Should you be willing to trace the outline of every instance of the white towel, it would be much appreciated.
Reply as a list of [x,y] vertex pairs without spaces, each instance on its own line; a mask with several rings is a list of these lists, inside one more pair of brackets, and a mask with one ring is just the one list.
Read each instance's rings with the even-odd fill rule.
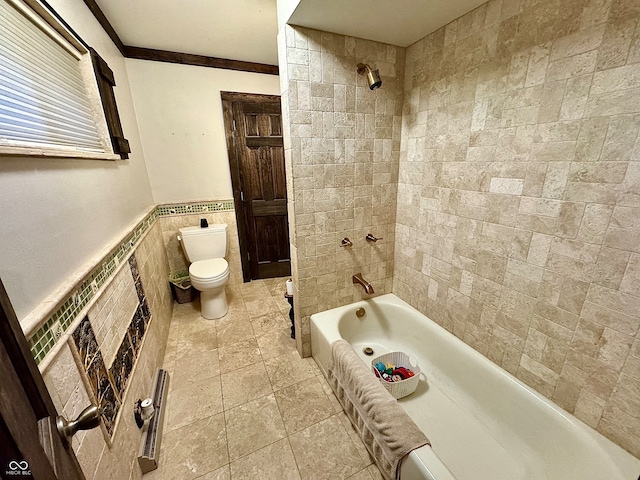
[[384,476],[389,480],[400,480],[400,465],[403,458],[413,450],[430,443],[428,439],[389,392],[385,388],[358,356],[349,343],[344,340],[338,340],[331,345],[331,358],[327,373],[329,382],[348,417],[358,432],[369,452],[376,461]]

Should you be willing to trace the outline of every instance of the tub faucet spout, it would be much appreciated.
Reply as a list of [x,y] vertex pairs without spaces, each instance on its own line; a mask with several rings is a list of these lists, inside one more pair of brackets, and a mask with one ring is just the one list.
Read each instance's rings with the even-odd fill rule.
[[352,276],[352,283],[354,284],[358,284],[362,286],[367,294],[373,294],[374,290],[371,284],[365,280],[363,278],[361,273],[359,273]]

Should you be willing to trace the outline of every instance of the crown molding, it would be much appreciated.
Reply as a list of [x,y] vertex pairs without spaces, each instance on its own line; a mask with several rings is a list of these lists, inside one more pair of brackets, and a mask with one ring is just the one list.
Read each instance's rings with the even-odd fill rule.
[[123,56],[127,58],[155,61],[213,68],[234,70],[255,73],[275,75],[279,75],[279,70],[277,65],[273,65],[213,57],[141,47],[129,46],[124,44],[111,24],[95,0],[84,0],[84,2]]

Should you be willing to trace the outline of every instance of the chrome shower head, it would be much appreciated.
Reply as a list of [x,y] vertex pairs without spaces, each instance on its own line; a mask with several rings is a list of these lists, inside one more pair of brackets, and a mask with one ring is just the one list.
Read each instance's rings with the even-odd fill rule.
[[374,90],[378,88],[382,85],[382,81],[378,70],[372,70],[368,64],[359,63],[357,66],[357,70],[358,74],[362,75],[366,75],[370,90]]

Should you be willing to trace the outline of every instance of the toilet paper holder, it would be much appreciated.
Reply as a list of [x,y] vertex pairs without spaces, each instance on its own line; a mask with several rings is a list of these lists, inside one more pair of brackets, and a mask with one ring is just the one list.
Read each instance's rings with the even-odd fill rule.
[[147,398],[143,400],[138,398],[134,405],[134,416],[136,423],[139,429],[143,429],[148,424],[150,419],[154,416],[155,409],[152,398]]

